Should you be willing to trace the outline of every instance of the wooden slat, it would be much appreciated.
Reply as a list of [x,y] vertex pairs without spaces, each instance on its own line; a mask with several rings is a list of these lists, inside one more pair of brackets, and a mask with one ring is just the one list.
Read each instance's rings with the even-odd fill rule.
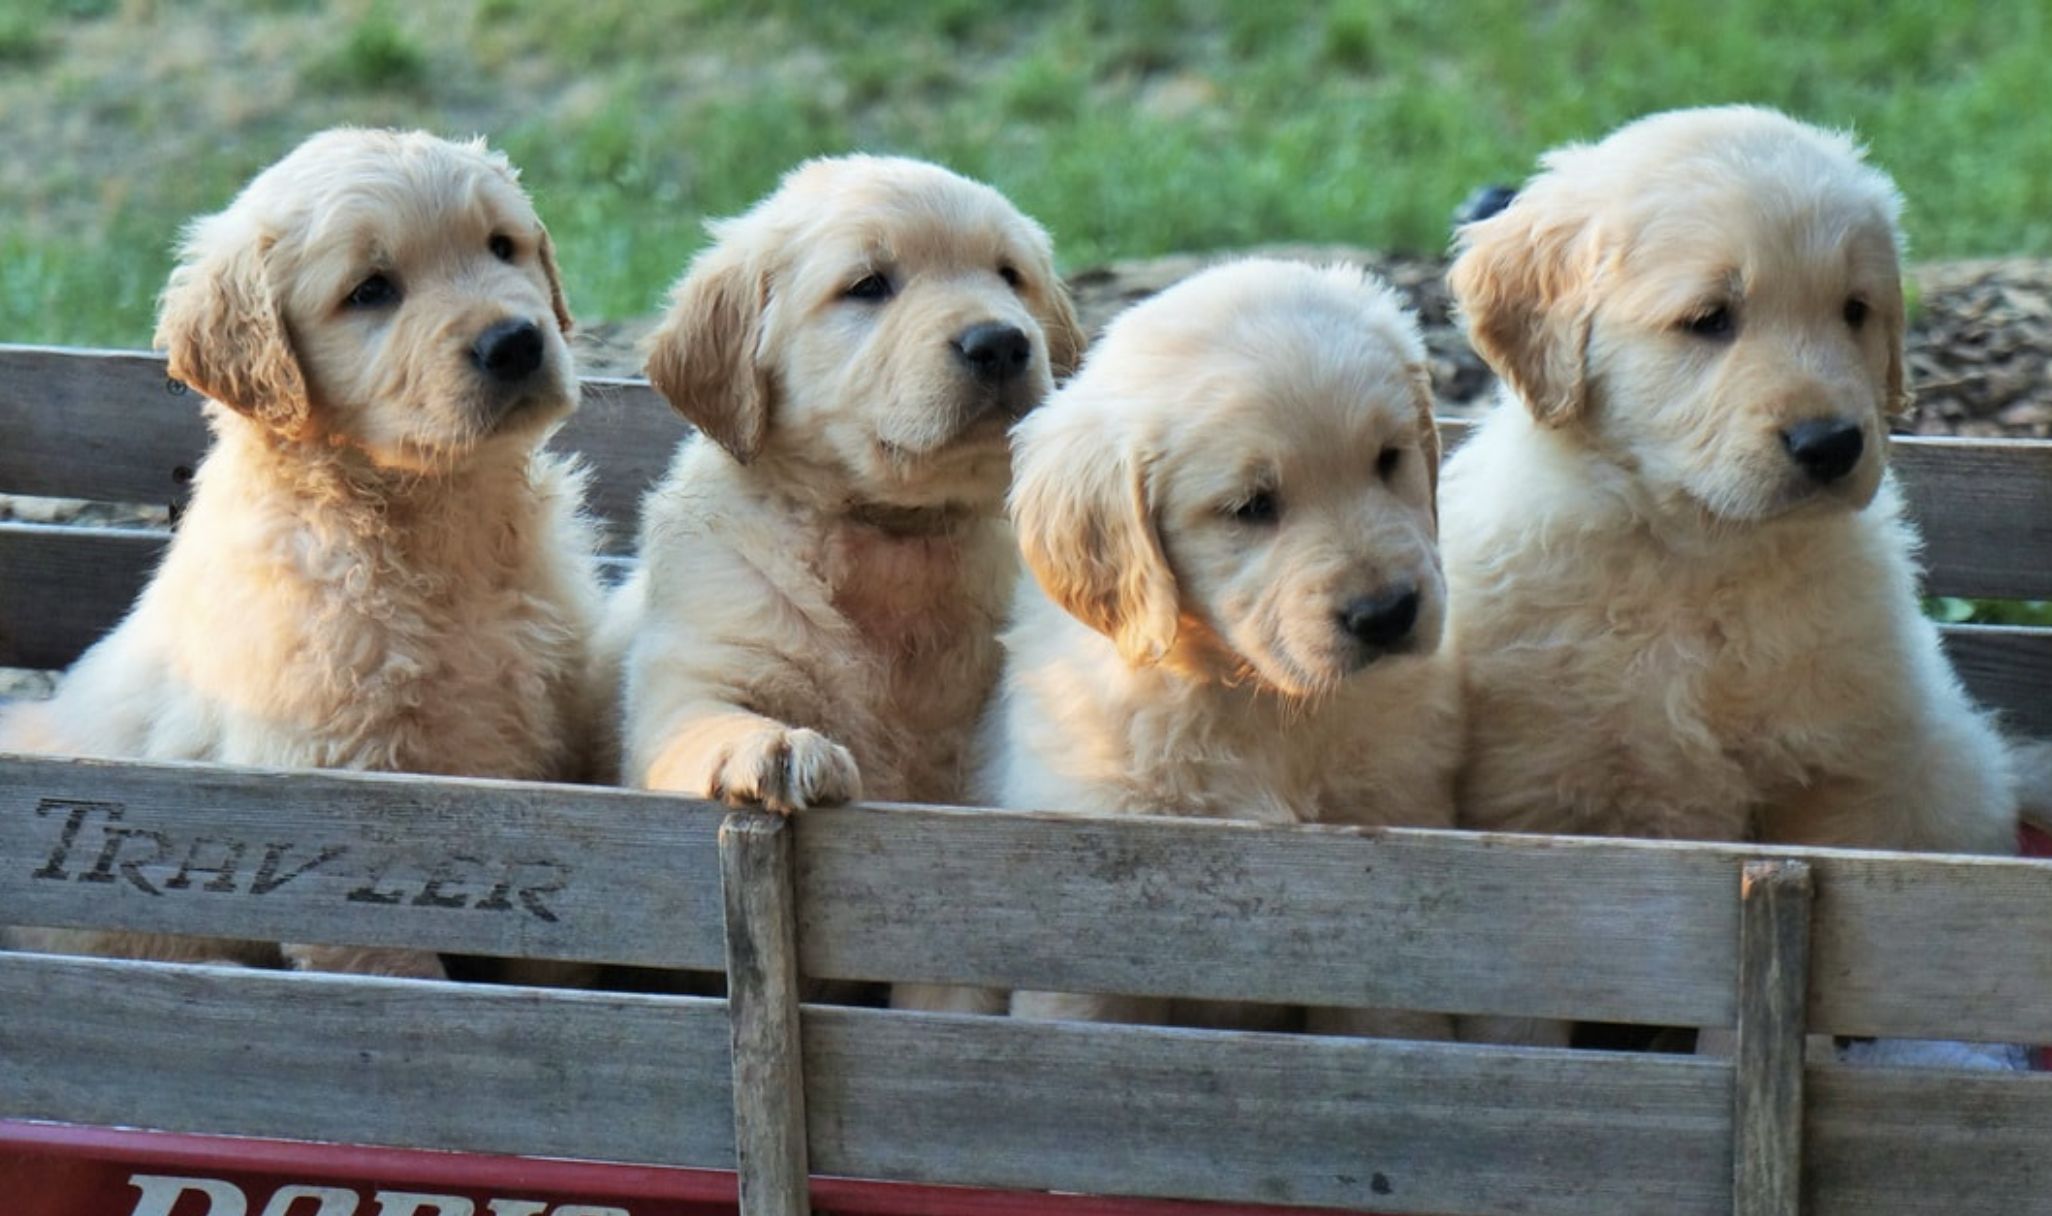
[[[158,563],[170,536],[160,531],[0,522],[0,666],[53,671],[67,666],[123,619]],[[617,583],[634,563],[619,557],[601,558],[600,574]]]
[[197,396],[167,376],[165,357],[152,353],[0,345],[0,452],[0,492],[153,504],[182,503],[189,494],[189,478],[209,440]]
[[1516,1213],[1539,1216],[1628,1211],[1729,1216],[1731,1067],[1710,1060],[1074,1024],[808,1007],[804,1034],[813,1166],[820,1172],[930,1182],[1337,1207],[1387,1213]]
[[[1732,1025],[1738,867],[1751,856],[1804,859],[1817,874],[1811,1029],[1828,1033],[2052,1043],[2052,934],[1989,933],[1988,926],[2052,924],[2052,862],[1400,831],[1384,832],[922,808],[818,809],[798,821],[801,969],[813,977],[1157,994],[1687,1025]],[[715,969],[723,962],[712,808],[655,795],[510,783],[20,758],[0,778],[0,905],[19,923],[135,928]],[[543,920],[478,872],[500,864],[559,865],[536,896],[558,919]],[[232,842],[244,847],[232,879],[201,868],[220,864]],[[297,867],[336,848],[343,851],[302,874]]]
[[801,966],[809,977],[967,984],[1055,991],[1097,991],[1688,1025],[1731,1023],[1736,939],[1737,853],[1544,839],[1310,828],[1280,829],[1222,822],[901,808],[889,813],[819,808],[801,817],[798,844]]
[[[164,356],[150,353],[0,345],[0,465],[0,493],[178,505],[189,496],[189,477],[209,442],[198,397],[167,378]],[[643,380],[586,378],[582,406],[553,441],[557,449],[585,453],[594,467],[590,504],[620,542],[631,542],[640,496],[666,466],[687,426]]]
[[787,820],[759,811],[732,814],[720,828],[719,845],[726,916],[727,963],[739,1201],[742,1216],[806,1216],[810,1212],[792,863],[792,832]]
[[[195,397],[169,391],[161,355],[0,345],[0,431],[10,442],[0,449],[0,492],[150,503],[181,502],[186,491],[177,470],[192,468],[206,444]],[[2043,441],[1897,438],[1892,459],[1927,542],[1930,593],[1997,598],[2052,598],[2052,444]],[[584,405],[556,438],[558,448],[586,453],[595,468],[592,505],[620,543],[631,543],[639,496],[661,472],[686,428],[643,380],[587,379]],[[1469,424],[1449,419],[1443,425],[1449,447],[1464,437]]]
[[0,954],[0,1113],[14,1117],[191,1132],[733,1168],[726,1017],[723,1001],[489,987]]
[[417,947],[447,952],[721,970],[724,963],[716,838],[720,809],[649,794],[581,787],[358,774],[296,772],[0,756],[0,906],[8,923],[54,927],[98,927],[325,944]]
[[1816,1216],[2052,1216],[2052,1075],[1985,1075],[1932,1070],[1855,1069],[1822,1065],[1809,1070],[1805,1211]]
[[[158,561],[167,537],[159,532],[0,522],[0,666],[50,670],[64,667],[122,619]],[[1941,625],[1945,646],[1970,691],[1982,705],[2001,711],[2014,728],[2033,735],[2052,736],[2052,630],[2017,627]],[[610,558],[604,564],[608,578],[619,579],[633,564],[629,558]]]
[[1813,917],[1809,1021],[1812,1032],[1859,1036],[1960,1039],[2052,1045],[2052,930],[2052,862],[1956,858],[1937,860],[1895,854],[1809,853],[1818,892]]
[[1734,1216],[1800,1216],[1805,1023],[1812,886],[1810,870],[1804,862],[1780,860],[1745,863],[1741,884],[1737,1041],[1734,1092]]
[[1976,702],[2001,713],[2005,727],[2029,736],[2052,739],[2052,629],[1981,625],[1941,626],[1944,650]]
[[802,969],[810,976],[1071,991],[1093,991],[1680,1025],[1733,1026],[1739,867],[1751,857],[1790,857],[1810,864],[1816,884],[1809,1023],[1819,1033],[2052,1043],[2052,933],[1991,933],[1988,926],[2052,924],[2052,862],[1840,851],[1402,831],[1373,832],[1111,817],[896,808],[814,810],[800,820],[798,880]]
[[52,671],[66,667],[122,619],[156,567],[168,538],[164,533],[0,522],[0,666]]
[[1893,464],[1924,542],[1928,594],[2006,599],[2052,599],[2052,441],[1931,439],[1895,440]]

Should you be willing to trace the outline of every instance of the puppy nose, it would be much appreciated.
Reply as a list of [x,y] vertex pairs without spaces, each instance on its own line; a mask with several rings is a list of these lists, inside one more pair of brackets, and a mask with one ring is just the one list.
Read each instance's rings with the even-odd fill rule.
[[1391,647],[1406,637],[1416,622],[1420,600],[1416,587],[1402,587],[1374,596],[1361,597],[1347,604],[1339,614],[1340,624],[1347,633],[1366,645],[1377,648]]
[[1030,338],[1018,327],[996,323],[980,323],[963,331],[953,339],[952,344],[958,358],[977,379],[994,383],[1009,381],[1022,373],[1030,360],[1032,351]]
[[1814,481],[1827,484],[1843,477],[1857,465],[1864,448],[1863,432],[1856,423],[1840,419],[1817,419],[1799,423],[1782,431],[1782,440],[1790,456]]
[[515,383],[529,376],[541,365],[544,349],[542,333],[533,322],[522,319],[510,319],[495,323],[481,334],[472,347],[471,354],[473,364],[491,378],[502,383]]

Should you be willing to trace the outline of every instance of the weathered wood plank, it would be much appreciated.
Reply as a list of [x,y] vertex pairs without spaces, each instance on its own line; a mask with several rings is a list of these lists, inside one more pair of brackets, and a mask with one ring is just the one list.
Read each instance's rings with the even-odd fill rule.
[[1333,1207],[1391,1213],[1523,1213],[1661,1212],[1662,1216],[1730,1214],[1730,1065],[1695,1059],[1039,1022],[808,1007],[804,1034],[813,1167],[823,1173],[930,1182]]
[[719,843],[725,915],[735,1131],[739,1179],[739,1205],[743,1216],[806,1216],[810,1212],[792,863],[792,830],[786,818],[747,811],[731,816],[720,826]]
[[198,396],[168,377],[165,357],[153,353],[0,345],[0,431],[8,440],[0,449],[0,492],[166,505],[182,503],[189,494],[189,478],[209,440]]
[[[67,666],[124,618],[158,563],[170,536],[160,531],[0,522],[0,666],[53,671]],[[617,556],[600,559],[601,574],[616,583],[632,565]]]
[[[0,450],[0,492],[150,503],[180,503],[187,490],[178,470],[190,471],[207,442],[195,397],[170,391],[161,355],[0,345],[0,432],[10,439]],[[2052,444],[2037,441],[1897,438],[1893,460],[1925,537],[1931,593],[2000,598],[2052,598]],[[663,470],[686,427],[642,380],[587,379],[584,405],[555,439],[558,448],[585,453],[594,467],[591,506],[606,521],[617,544],[631,544],[639,497]],[[1443,424],[1449,445],[1459,443],[1467,424],[1451,419]]]
[[[0,493],[176,505],[189,497],[189,480],[209,441],[198,397],[167,377],[164,357],[154,353],[0,345],[0,436]],[[643,380],[586,378],[582,406],[552,442],[560,450],[584,453],[594,467],[590,505],[619,544],[631,543],[640,496],[665,467],[688,427]]]
[[[168,538],[163,532],[0,522],[0,666],[52,670],[66,666],[122,619],[154,569]],[[2001,711],[2015,729],[2032,735],[2052,736],[2052,630],[2016,627],[1955,625],[1940,627],[1946,649],[1969,690],[1982,705]],[[615,557],[604,562],[606,575],[617,582],[633,565],[631,559]]]
[[894,813],[824,809],[806,813],[798,841],[801,968],[813,977],[971,984],[1053,991],[1095,991],[1690,1025],[1732,1022],[1736,935],[1737,853],[1541,839],[1311,828],[1277,829],[1223,822],[902,808]]
[[2052,1216],[2052,1074],[1995,1075],[1919,1070],[1850,1069],[1836,1066],[1811,1067],[1807,1082],[1806,1212],[1819,1216]]
[[2031,737],[2052,738],[2052,629],[1983,625],[1941,626],[1941,636],[1947,656],[1978,704],[1999,711],[2006,727]]
[[124,618],[162,556],[168,538],[164,533],[0,522],[0,666],[53,671],[67,666]]
[[0,953],[0,1112],[10,1116],[179,1131],[732,1168],[726,1009],[722,1001],[458,985]]
[[327,944],[418,947],[446,952],[721,970],[724,962],[716,835],[721,809],[662,796],[597,788],[323,772],[278,772],[203,766],[0,756],[0,907],[10,923],[56,927],[94,927]]
[[[900,807],[824,809],[808,814],[796,845],[801,972],[810,977],[1101,991],[1687,1025],[1733,1025],[1738,867],[1750,856],[1806,860],[1817,880],[1810,1022],[1821,1033],[2052,1042],[2052,934],[1990,934],[1989,925],[2052,924],[2052,862],[1426,832],[1337,829]],[[723,964],[713,807],[649,794],[527,784],[20,757],[0,768],[0,903],[18,923],[124,928],[714,969]],[[525,907],[523,885],[556,919]]]
[[1746,862],[1741,879],[1736,1070],[1734,1089],[1734,1216],[1800,1216],[1805,1022],[1812,885],[1807,863],[1783,860]]
[[1953,858],[1940,861],[1894,854],[1833,853],[1810,855],[1818,894],[1813,913],[1809,1022],[1812,1031],[1840,1035],[1962,1039],[2033,1044],[2052,1044],[2052,931],[2052,861]]
[[807,976],[1251,1000],[1679,1025],[1733,1026],[1739,867],[1750,857],[1786,857],[1809,863],[1817,886],[1808,1019],[1818,1033],[2052,1043],[2052,934],[1991,933],[1988,926],[2052,924],[2052,862],[1839,851],[1423,832],[1261,827],[1221,822],[900,808],[809,812],[798,842],[801,967]]
[[2052,441],[1929,439],[1895,440],[1892,462],[1923,541],[1928,594],[2011,599],[2052,599]]

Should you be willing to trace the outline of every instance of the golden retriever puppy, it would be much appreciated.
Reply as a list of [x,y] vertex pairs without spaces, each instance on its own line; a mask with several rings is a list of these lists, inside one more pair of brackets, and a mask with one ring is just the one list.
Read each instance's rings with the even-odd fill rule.
[[859,797],[959,803],[973,728],[998,674],[997,630],[1018,559],[1002,507],[1010,471],[1007,433],[1075,363],[1083,342],[1043,231],[994,190],[917,160],[853,156],[805,163],[748,213],[714,226],[715,242],[687,272],[653,341],[647,369],[654,384],[697,430],[644,504],[640,570],[614,597],[601,650],[620,671],[625,783],[789,812]]
[[1463,822],[1481,828],[2001,853],[2014,850],[2015,807],[2002,740],[1961,691],[1918,604],[1914,532],[1885,473],[1888,416],[1905,401],[1895,188],[1848,140],[1765,110],[1734,107],[1665,113],[1629,125],[1595,146],[1560,149],[1506,211],[1464,230],[1451,280],[1477,348],[1506,381],[1510,397],[1448,463],[1443,501],[1455,639],[1464,665],[1472,746],[1460,785]]
[[[1435,541],[1434,491],[1439,455],[1422,345],[1415,324],[1388,289],[1354,270],[1257,259],[1229,263],[1190,278],[1118,317],[1073,381],[1016,430],[1012,515],[1032,578],[1021,578],[1005,642],[1009,665],[992,716],[981,794],[992,805],[1027,809],[1205,817],[1279,823],[1451,826],[1453,774],[1461,739],[1456,672],[1441,637],[1447,601]],[[1136,998],[1015,993],[1015,1016],[1261,1025],[1256,1010]],[[1443,1017],[1315,1010],[1312,1028],[1444,1036]]]
[[1506,397],[1448,463],[1442,494],[1445,555],[1471,735],[1458,795],[1463,827],[1524,831],[2001,853],[2015,850],[2016,805],[2002,739],[1962,691],[1918,605],[1915,534],[1885,469],[1889,416],[1905,402],[1896,189],[1849,140],[1764,109],[1729,107],[1664,113],[1628,125],[1598,144],[1557,149],[1507,210],[1462,230],[1451,282],[1476,347],[1506,381]]
[[[48,702],[21,706],[0,722],[0,748],[98,756],[556,780],[583,777],[589,714],[585,651],[600,608],[591,534],[580,514],[581,477],[539,448],[578,400],[564,304],[548,236],[502,155],[416,133],[339,129],[314,136],[253,180],[226,210],[193,223],[163,298],[156,341],[169,351],[171,374],[202,393],[215,442],[196,473],[193,497],[163,562],[125,621],[77,662]],[[18,930],[17,945],[108,954],[276,962],[275,945]],[[439,976],[432,953],[285,946],[298,967]]]

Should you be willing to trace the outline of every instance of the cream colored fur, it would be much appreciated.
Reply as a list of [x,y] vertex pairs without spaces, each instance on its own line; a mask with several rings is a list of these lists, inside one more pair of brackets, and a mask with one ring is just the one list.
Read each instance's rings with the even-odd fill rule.
[[[158,341],[169,349],[172,373],[209,396],[205,412],[215,438],[167,556],[125,621],[67,672],[51,701],[14,708],[0,723],[0,749],[264,766],[392,771],[547,780],[582,779],[593,707],[583,677],[599,604],[591,533],[579,512],[582,475],[538,450],[543,437],[577,400],[564,311],[547,237],[502,156],[418,134],[340,130],[316,136],[254,180],[227,210],[194,223],[164,298]],[[276,962],[273,944],[20,930],[15,945],[126,956]],[[494,389],[470,363],[470,346],[484,328],[507,317],[533,320],[544,334],[544,365],[519,389]],[[288,945],[285,956],[300,967],[439,976],[433,954]],[[404,300],[388,308],[348,308],[343,298],[376,270],[403,286]],[[512,241],[510,262],[489,248],[494,234]]]
[[[1487,829],[1999,853],[2015,849],[2016,805],[2004,743],[1952,674],[1917,600],[1916,535],[1884,470],[1888,416],[1904,402],[1896,192],[1849,141],[1764,110],[1734,107],[1663,114],[1634,123],[1594,146],[1559,149],[1508,210],[1464,230],[1451,280],[1477,347],[1508,383],[1503,400],[1448,463],[1441,495],[1453,638],[1462,659],[1470,736],[1459,801],[1463,826]],[[1865,445],[1856,468],[1829,486],[1809,480],[1784,448],[1782,429],[1821,417],[1858,423]]]
[[[1454,666],[1440,636],[1444,596],[1434,540],[1433,495],[1439,452],[1418,333],[1389,290],[1353,271],[1248,259],[1191,278],[1117,318],[1076,379],[1016,431],[1013,515],[1033,577],[1020,579],[1006,642],[1009,666],[992,718],[981,800],[1008,808],[1221,818],[1274,823],[1449,826],[1460,726]],[[1010,1003],[1015,1015],[1258,1026],[1278,1024],[1280,1010],[1021,992]],[[1338,615],[1350,602],[1406,585],[1420,592],[1415,629],[1384,654],[1341,629]],[[1312,1028],[1444,1036],[1442,1017],[1314,1010]],[[1235,517],[1264,492],[1276,507],[1273,519]]]
[[[788,811],[856,798],[961,802],[973,728],[998,674],[997,630],[1017,559],[1001,507],[1010,472],[1005,429],[1075,363],[1082,341],[1043,232],[994,191],[927,163],[849,156],[804,164],[750,213],[715,226],[716,242],[685,275],[650,351],[650,378],[702,433],[681,446],[669,474],[644,502],[640,570],[614,597],[600,651],[622,685],[624,783]],[[956,337],[982,322],[1016,326],[1032,344],[1025,371],[1002,391],[977,383],[950,347]]]

